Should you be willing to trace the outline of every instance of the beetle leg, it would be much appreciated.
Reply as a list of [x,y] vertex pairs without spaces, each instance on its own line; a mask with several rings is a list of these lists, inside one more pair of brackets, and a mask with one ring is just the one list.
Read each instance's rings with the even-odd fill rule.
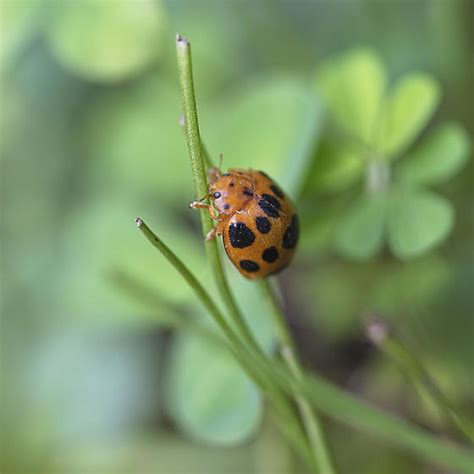
[[200,201],[194,201],[189,204],[190,209],[191,208],[196,209],[207,209],[210,217],[214,220],[217,221],[219,220],[219,214],[218,212],[212,205],[204,203]]
[[208,233],[206,236],[205,241],[208,242],[212,240],[216,237],[217,229],[217,227],[213,227]]

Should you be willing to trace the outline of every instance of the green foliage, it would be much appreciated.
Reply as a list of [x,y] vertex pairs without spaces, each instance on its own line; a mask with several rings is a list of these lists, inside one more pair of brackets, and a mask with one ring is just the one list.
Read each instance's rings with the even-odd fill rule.
[[168,388],[168,406],[181,429],[194,438],[217,444],[234,444],[246,439],[256,431],[260,421],[262,410],[261,399],[255,386],[242,371],[233,357],[225,347],[214,344],[204,344],[200,337],[192,336],[181,336],[174,347],[170,367],[170,378]]
[[336,248],[343,254],[356,259],[366,259],[374,255],[382,247],[384,230],[386,206],[386,199],[378,198],[363,195],[351,208],[350,212],[341,218],[336,229]]
[[88,0],[84,2],[61,2],[48,5],[49,8],[54,8],[54,14],[47,28],[48,35],[51,47],[59,60],[64,66],[85,79],[97,81],[118,81],[137,74],[152,63],[156,59],[163,41],[164,25],[164,15],[160,3],[147,0],[140,3],[140,9],[132,2],[115,2]]
[[312,295],[317,294],[319,299],[313,301],[312,322],[317,330],[321,330],[332,340],[336,341],[344,339],[348,333],[356,333],[366,315],[381,314],[388,320],[392,321],[403,334],[415,333],[419,330],[420,318],[426,314],[428,319],[432,321],[435,316],[431,315],[435,298],[444,291],[452,275],[452,270],[445,260],[437,256],[429,255],[416,259],[408,264],[403,261],[393,260],[371,261],[362,266],[357,262],[340,262],[336,264],[321,263],[313,274],[304,285],[300,298],[304,300]]
[[369,142],[377,152],[388,157],[397,156],[406,149],[427,124],[431,118],[439,101],[440,95],[439,86],[433,78],[425,74],[419,73],[412,73],[398,80],[394,88],[386,98],[380,113],[375,142]]
[[[203,131],[213,130],[205,135],[211,156],[216,156],[224,150],[224,167],[239,167],[248,168],[250,163],[253,169],[263,169],[293,194],[297,192],[307,168],[307,162],[311,155],[304,143],[319,135],[321,117],[320,104],[315,100],[314,95],[299,78],[283,77],[263,77],[238,86],[225,100],[219,100],[211,110],[203,113]],[[288,157],[292,158],[288,164]]]
[[392,194],[389,205],[387,229],[388,233],[388,242],[393,253],[400,258],[409,258],[423,253],[432,248],[445,238],[453,223],[453,210],[449,203],[443,198],[434,194],[423,191],[396,190]]
[[382,102],[387,82],[385,70],[378,56],[370,49],[360,48],[345,54],[334,60],[330,60],[318,68],[317,79],[318,85],[327,100],[334,117],[344,130],[365,144],[371,143],[379,117]]
[[[200,2],[114,1],[48,2],[30,0],[1,3],[1,154],[4,213],[1,232],[4,267],[2,286],[2,397],[6,418],[0,471],[91,472],[141,471],[274,473],[282,452],[290,460],[284,474],[305,472],[289,446],[265,441],[260,422],[263,413],[273,422],[277,418],[227,350],[214,343],[192,291],[164,258],[143,242],[132,221],[141,214],[186,263],[219,306],[224,308],[204,259],[197,214],[186,207],[194,194],[183,132],[177,125],[180,111],[172,33],[179,30],[192,38],[202,132],[214,163],[222,151],[225,165],[265,169],[297,200],[303,230],[296,260],[281,278],[289,320],[307,367],[318,366],[335,379],[356,381],[358,394],[386,406],[403,406],[413,417],[442,434],[449,430],[422,404],[413,406],[414,395],[376,354],[351,353],[367,314],[381,314],[400,331],[414,338],[417,355],[453,399],[470,410],[472,342],[472,219],[469,215],[471,134],[468,71],[472,53],[462,2],[440,2],[429,9],[401,8],[394,3],[378,11],[370,4],[330,5],[298,6],[284,2],[272,9],[257,4],[252,12],[234,2],[218,2],[204,12]],[[342,422],[330,426],[340,471],[399,473],[431,469],[426,463],[370,436],[355,437]],[[269,312],[256,285],[241,278],[222,253],[230,284],[253,334],[269,356],[275,349],[275,336]],[[376,45],[335,55],[334,51],[360,40]],[[151,299],[139,297],[130,282],[150,288]],[[306,71],[317,66],[317,87],[306,81]],[[114,286],[115,269],[128,277],[123,286]],[[434,252],[453,230],[453,237],[439,255]],[[171,423],[161,424],[162,411],[172,417]],[[174,330],[162,345],[162,329]],[[314,402],[321,404],[321,392],[313,389]],[[364,417],[354,409],[351,424]],[[331,409],[334,396],[322,396]],[[271,462],[264,463],[261,442]],[[441,103],[440,82],[447,91]]]
[[427,137],[423,141],[396,169],[397,177],[401,182],[411,185],[433,185],[440,184],[454,176],[465,164],[469,157],[470,149],[470,141],[466,131],[459,123],[447,123],[440,126]]
[[[340,192],[354,184],[361,176],[365,176],[365,193],[341,213],[339,221],[333,227],[333,246],[341,255],[358,260],[366,260],[377,254],[385,242],[396,257],[406,259],[421,255],[443,242],[454,225],[453,212],[449,203],[443,199],[424,190],[423,186],[438,184],[454,176],[467,161],[470,148],[467,134],[460,124],[443,124],[407,155],[417,137],[426,127],[440,100],[440,87],[435,79],[424,73],[410,73],[399,79],[391,89],[387,89],[386,73],[376,53],[366,49],[356,49],[322,65],[317,72],[317,85],[324,95],[332,121],[332,128],[319,148],[307,188],[322,192]],[[401,162],[392,163],[396,157]],[[407,185],[416,189],[406,190]]]

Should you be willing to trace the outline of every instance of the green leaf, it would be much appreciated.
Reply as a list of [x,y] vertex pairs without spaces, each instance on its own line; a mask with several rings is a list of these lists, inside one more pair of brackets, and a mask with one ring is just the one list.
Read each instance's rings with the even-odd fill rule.
[[384,195],[370,196],[364,195],[351,207],[339,223],[336,230],[335,243],[336,248],[342,255],[359,260],[364,260],[373,256],[382,247],[386,208],[386,200]]
[[386,84],[385,70],[376,52],[360,47],[322,65],[317,74],[317,83],[319,88],[328,101],[328,106],[336,119],[346,130],[365,143],[371,143]]
[[427,185],[437,184],[447,180],[456,174],[465,164],[469,157],[470,149],[470,142],[469,137],[465,129],[460,124],[454,123],[448,123],[441,126],[434,132],[427,137],[424,142],[417,147],[399,166],[397,170],[397,175],[399,179],[408,184]]
[[56,289],[61,295],[59,312],[65,315],[72,315],[102,323],[126,323],[149,324],[150,316],[166,318],[171,315],[164,305],[151,308],[148,304],[137,301],[123,290],[112,284],[109,272],[117,268],[151,288],[156,289],[158,295],[166,295],[166,301],[172,303],[195,302],[195,295],[179,274],[140,234],[134,222],[136,215],[151,216],[149,221],[156,224],[164,241],[170,243],[178,255],[186,259],[187,263],[200,278],[209,278],[200,239],[176,230],[177,223],[166,209],[155,204],[148,205],[138,202],[126,193],[104,192],[89,194],[89,198],[67,217],[61,237],[63,243],[62,270]]
[[106,96],[98,102],[89,115],[85,133],[85,141],[89,155],[93,157],[89,171],[91,180],[102,184],[109,183],[115,187],[141,193],[145,192],[157,197],[162,202],[179,202],[183,209],[194,196],[194,190],[191,171],[187,157],[185,136],[178,124],[178,113],[180,109],[179,94],[175,86],[163,82],[154,74],[127,92],[121,91]]
[[323,192],[339,192],[351,185],[360,177],[363,169],[363,162],[356,152],[342,145],[333,143],[326,140],[322,142],[317,151],[308,182],[310,187]]
[[387,155],[399,154],[409,146],[423,129],[432,116],[440,100],[440,87],[436,80],[430,76],[422,73],[411,73],[399,81],[387,99],[382,112],[378,135],[378,141],[377,148],[380,153]]
[[207,442],[226,445],[238,443],[246,439],[255,432],[260,422],[262,410],[261,400],[256,388],[242,371],[230,353],[223,347],[203,343],[203,339],[189,335],[181,335],[178,339],[172,355],[171,361],[168,400],[170,409],[177,423],[188,435]]
[[443,198],[437,195],[423,191],[405,190],[394,191],[390,199],[388,217],[388,239],[391,250],[397,256],[402,259],[415,257],[433,248],[444,240],[453,226],[454,217],[451,205]]
[[[217,105],[211,109],[200,108],[200,115],[204,139],[212,156],[216,157],[220,152],[224,154],[223,168],[237,167],[262,169],[278,182],[291,195],[297,192],[301,177],[299,168],[306,169],[307,147],[303,142],[309,135],[308,124],[316,128],[319,117],[318,105],[314,99],[314,93],[308,89],[304,83],[298,79],[289,77],[275,77],[271,76],[258,79],[240,86],[237,90],[232,90],[226,98],[218,101]],[[295,167],[295,159],[299,166]]]
[[55,9],[54,16],[48,30],[49,41],[53,51],[63,65],[75,73],[87,79],[97,81],[117,81],[139,72],[152,63],[160,51],[164,29],[164,21],[162,9],[159,3],[146,0],[140,2],[90,0],[78,2],[59,2],[50,7]]

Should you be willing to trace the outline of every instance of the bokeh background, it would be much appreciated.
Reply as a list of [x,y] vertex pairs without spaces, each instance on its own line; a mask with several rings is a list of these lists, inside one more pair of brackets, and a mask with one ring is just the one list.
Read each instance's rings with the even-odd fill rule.
[[[187,208],[194,189],[183,133],[178,126],[180,107],[175,54],[175,33],[191,39],[202,134],[213,160],[222,152],[225,165],[265,169],[298,200],[303,226],[300,248],[294,264],[279,277],[287,315],[305,365],[364,398],[443,433],[451,433],[432,406],[420,400],[397,367],[368,342],[363,325],[369,315],[385,318],[443,389],[467,413],[473,415],[473,265],[472,162],[469,158],[473,126],[472,96],[474,37],[472,2],[437,0],[262,1],[1,1],[1,65],[2,263],[1,390],[2,472],[109,473],[302,473],[306,470],[275,428],[262,399],[225,351],[176,326],[176,314],[208,320],[192,294],[170,265],[144,240],[133,221],[140,214],[212,290],[212,277],[205,261],[197,214]],[[446,473],[375,439],[328,421],[329,435],[342,473]],[[403,143],[388,142],[383,168],[367,166],[370,153],[360,148],[360,137],[382,119],[372,113],[404,76],[421,72],[418,85],[395,106]],[[255,287],[228,268],[232,284],[261,343],[269,350],[275,345],[271,325]],[[154,298],[140,294],[135,285],[145,285]],[[392,215],[384,208],[388,189]]]

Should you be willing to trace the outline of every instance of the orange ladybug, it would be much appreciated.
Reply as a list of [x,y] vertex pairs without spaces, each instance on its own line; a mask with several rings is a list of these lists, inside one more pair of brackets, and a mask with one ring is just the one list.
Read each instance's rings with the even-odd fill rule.
[[[190,207],[207,209],[211,217],[217,224],[207,236],[207,240],[212,240],[217,235],[223,235],[224,248],[230,260],[245,277],[254,279],[274,274],[287,266],[294,255],[299,235],[299,221],[293,204],[277,184],[263,171],[232,169],[223,174],[218,168],[209,168],[209,193],[200,200],[191,203]],[[211,198],[211,205],[203,202],[206,198]]]

